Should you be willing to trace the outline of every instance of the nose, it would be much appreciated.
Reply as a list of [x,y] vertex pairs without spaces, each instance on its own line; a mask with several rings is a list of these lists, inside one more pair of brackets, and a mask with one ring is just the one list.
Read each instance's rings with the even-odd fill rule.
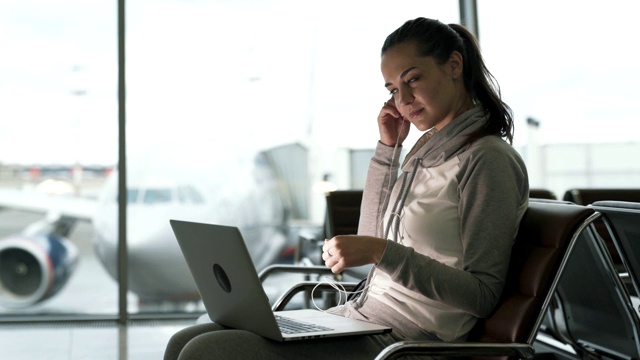
[[406,105],[411,103],[414,99],[414,98],[413,94],[411,90],[412,89],[407,86],[403,86],[398,89],[397,95],[397,101],[398,101],[397,105]]

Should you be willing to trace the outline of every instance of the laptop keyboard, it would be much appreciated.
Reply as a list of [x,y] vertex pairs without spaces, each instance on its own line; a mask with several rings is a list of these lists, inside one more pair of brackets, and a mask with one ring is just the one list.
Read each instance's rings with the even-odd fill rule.
[[328,331],[333,329],[326,327],[297,320],[295,320],[277,315],[276,314],[276,319],[282,333],[285,334],[291,334],[311,332]]

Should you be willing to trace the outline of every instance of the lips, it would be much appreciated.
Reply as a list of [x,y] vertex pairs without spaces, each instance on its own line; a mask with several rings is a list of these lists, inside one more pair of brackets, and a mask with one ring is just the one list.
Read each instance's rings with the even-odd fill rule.
[[416,117],[422,113],[423,109],[422,108],[420,109],[414,110],[409,113],[409,117],[411,118],[415,118]]

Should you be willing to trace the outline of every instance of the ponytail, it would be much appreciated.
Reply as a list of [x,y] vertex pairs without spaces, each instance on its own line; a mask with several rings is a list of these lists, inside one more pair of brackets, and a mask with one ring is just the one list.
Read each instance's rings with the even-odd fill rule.
[[513,142],[513,123],[512,112],[510,108],[501,98],[501,94],[499,85],[497,81],[487,68],[482,57],[479,46],[474,36],[464,26],[457,24],[448,25],[459,35],[463,42],[463,76],[465,88],[469,93],[474,102],[481,104],[484,109],[488,114],[489,121],[485,125],[470,136],[470,142],[486,135],[495,134],[499,133],[501,137],[506,138],[510,144]]

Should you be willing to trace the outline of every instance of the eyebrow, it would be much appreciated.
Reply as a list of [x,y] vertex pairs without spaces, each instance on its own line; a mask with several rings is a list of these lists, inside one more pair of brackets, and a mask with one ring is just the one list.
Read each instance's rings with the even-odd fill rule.
[[[400,78],[403,78],[408,73],[412,70],[416,68],[418,68],[414,66],[407,69],[401,73]],[[385,88],[393,84],[389,82],[388,82],[384,84]]]

